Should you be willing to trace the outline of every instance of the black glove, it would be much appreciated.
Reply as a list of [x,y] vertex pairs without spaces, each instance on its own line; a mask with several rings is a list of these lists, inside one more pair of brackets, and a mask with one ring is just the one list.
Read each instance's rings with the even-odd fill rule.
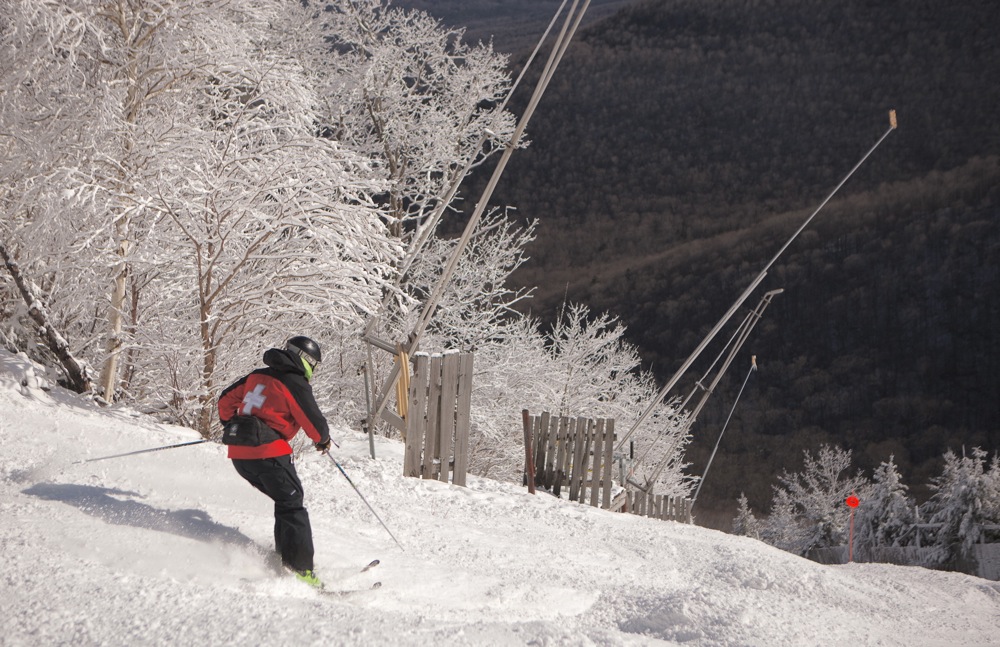
[[332,442],[332,438],[327,438],[326,440],[314,444],[317,451],[325,453],[330,449]]

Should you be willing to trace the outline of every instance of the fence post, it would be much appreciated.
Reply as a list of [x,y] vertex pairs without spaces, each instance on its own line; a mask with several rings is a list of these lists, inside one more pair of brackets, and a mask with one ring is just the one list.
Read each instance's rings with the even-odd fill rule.
[[528,488],[529,494],[535,494],[535,477],[536,479],[534,460],[532,454],[532,441],[533,443],[531,428],[532,424],[530,415],[528,409],[522,409],[522,417],[524,436],[524,443],[526,458],[526,481]]

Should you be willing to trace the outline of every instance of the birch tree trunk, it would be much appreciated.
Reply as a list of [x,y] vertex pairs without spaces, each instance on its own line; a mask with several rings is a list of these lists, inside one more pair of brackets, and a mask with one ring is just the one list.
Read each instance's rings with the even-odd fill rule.
[[113,402],[117,387],[118,361],[122,344],[123,312],[126,296],[126,283],[128,272],[127,253],[128,249],[127,230],[127,222],[123,221],[116,229],[118,233],[119,243],[118,252],[120,260],[114,281],[109,309],[108,324],[109,328],[106,346],[107,355],[100,378],[100,383],[103,396],[108,402]]
[[84,393],[92,390],[92,383],[87,365],[72,356],[66,339],[53,327],[35,286],[25,279],[18,264],[13,258],[4,244],[0,242],[0,257],[27,305],[29,314],[38,327],[37,333],[48,348],[55,354],[66,373],[69,388],[78,393]]

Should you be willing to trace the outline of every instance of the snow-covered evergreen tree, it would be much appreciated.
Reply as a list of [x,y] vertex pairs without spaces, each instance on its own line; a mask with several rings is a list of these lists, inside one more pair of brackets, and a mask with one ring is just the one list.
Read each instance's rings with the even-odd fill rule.
[[760,539],[766,543],[797,555],[804,555],[810,547],[810,538],[811,532],[803,526],[797,505],[787,490],[775,487],[775,492],[772,502],[770,514],[761,522],[760,531]]
[[854,554],[860,562],[873,555],[877,549],[884,547],[896,547],[906,545],[912,537],[913,527],[915,520],[914,503],[907,493],[908,488],[902,483],[900,473],[891,455],[889,460],[880,464],[873,474],[872,485],[865,489],[855,516]]
[[749,506],[748,500],[744,493],[741,493],[738,502],[738,509],[737,514],[732,523],[732,534],[757,539],[761,539],[761,530],[762,524],[755,516]]
[[768,536],[782,538],[783,530],[772,526],[789,522],[789,515],[794,516],[796,529],[794,536],[802,539],[795,552],[804,555],[814,548],[825,548],[846,544],[849,530],[849,511],[844,500],[853,492],[861,493],[865,491],[866,481],[859,472],[855,477],[847,474],[851,466],[851,451],[822,445],[815,459],[807,449],[804,453],[804,467],[802,472],[796,473],[785,472],[779,477],[780,485],[775,488],[774,508],[780,508],[780,514],[776,517],[773,512],[768,521]]
[[970,456],[958,456],[950,450],[944,456],[945,464],[941,475],[932,479],[931,487],[935,494],[921,507],[921,515],[931,524],[941,524],[936,533],[934,545],[936,550],[931,557],[932,564],[943,565],[968,556],[971,547],[984,537],[984,525],[1000,524],[1000,462],[996,455],[987,464],[987,453],[979,448],[974,448]]

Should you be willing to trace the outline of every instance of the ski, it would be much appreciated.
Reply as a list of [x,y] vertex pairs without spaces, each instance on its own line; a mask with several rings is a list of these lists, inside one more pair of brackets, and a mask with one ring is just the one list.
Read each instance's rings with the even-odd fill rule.
[[343,597],[375,590],[381,588],[382,584],[380,581],[375,581],[370,587],[360,588],[344,588],[332,589],[328,588],[318,589],[317,591],[323,595]]
[[[380,588],[382,584],[379,580],[367,587],[361,588],[328,588],[325,586],[319,590],[322,594],[340,596],[372,590]],[[356,577],[369,571],[380,564],[380,559],[374,559],[359,570],[355,574],[342,578],[338,583],[349,582]]]
[[[338,596],[345,596],[355,594],[380,588],[382,584],[379,580],[367,587],[363,588],[321,588],[320,592],[327,595]],[[360,569],[356,575],[344,578],[347,582],[355,577],[369,571],[380,564],[380,559],[375,559]]]

